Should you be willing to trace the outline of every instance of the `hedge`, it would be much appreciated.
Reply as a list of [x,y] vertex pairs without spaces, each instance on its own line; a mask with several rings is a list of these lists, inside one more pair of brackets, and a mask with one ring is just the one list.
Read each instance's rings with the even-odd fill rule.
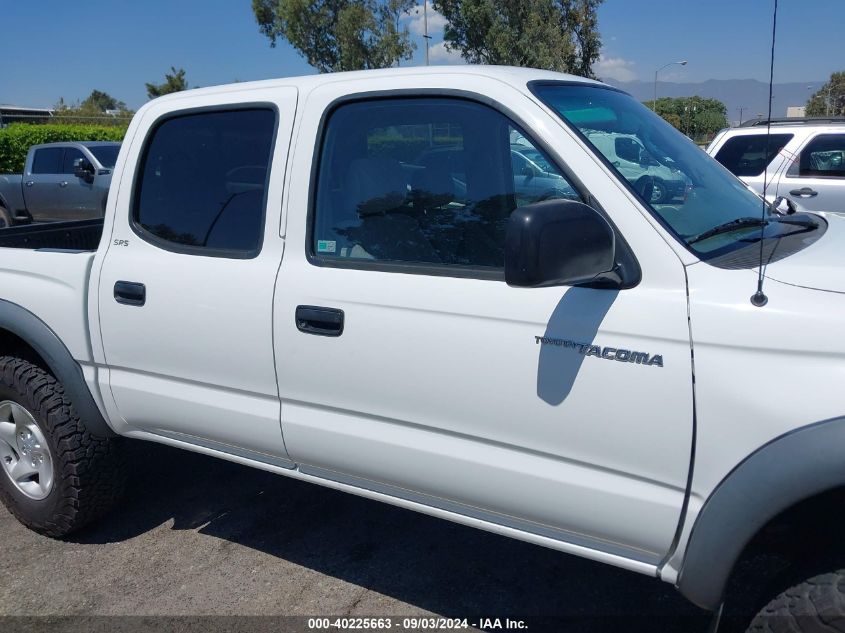
[[124,127],[78,124],[41,124],[15,123],[0,129],[0,173],[22,173],[28,149],[33,145],[54,142],[83,141],[121,141],[126,131]]

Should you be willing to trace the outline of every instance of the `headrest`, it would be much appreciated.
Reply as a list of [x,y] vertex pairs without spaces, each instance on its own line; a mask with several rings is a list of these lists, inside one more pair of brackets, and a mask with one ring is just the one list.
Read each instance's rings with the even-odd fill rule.
[[351,162],[347,171],[344,192],[349,205],[360,216],[379,214],[402,206],[407,198],[407,186],[402,168],[399,162],[394,159],[377,157],[356,159]]
[[415,173],[412,182],[412,195],[414,203],[426,208],[440,207],[454,200],[454,184],[451,173],[446,164],[433,162]]

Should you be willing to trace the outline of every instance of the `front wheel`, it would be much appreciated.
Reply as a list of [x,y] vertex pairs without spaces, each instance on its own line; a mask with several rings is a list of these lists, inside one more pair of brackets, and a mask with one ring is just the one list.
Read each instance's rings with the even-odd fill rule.
[[746,633],[820,633],[845,632],[845,568],[834,572],[814,576],[785,590],[765,606],[755,617],[748,628]]
[[5,356],[0,358],[0,471],[0,500],[20,522],[34,531],[53,537],[62,537],[97,519],[109,509],[121,493],[125,479],[117,438],[104,438],[90,434],[83,421],[78,417],[61,384],[41,368],[23,359]]

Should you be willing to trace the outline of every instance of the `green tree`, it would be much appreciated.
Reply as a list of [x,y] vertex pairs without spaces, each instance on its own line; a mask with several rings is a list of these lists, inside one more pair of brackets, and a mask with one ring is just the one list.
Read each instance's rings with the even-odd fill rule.
[[109,110],[119,110],[123,111],[127,110],[125,103],[116,99],[107,93],[97,90],[93,90],[91,94],[80,104],[81,108],[94,110],[103,113]]
[[94,90],[84,101],[68,104],[61,97],[53,108],[53,117],[61,119],[62,123],[71,124],[126,125],[134,112],[129,110],[124,102],[118,100],[107,93],[98,90]]
[[177,69],[171,65],[171,73],[165,73],[165,82],[161,84],[146,83],[147,94],[150,99],[156,98],[164,95],[189,89],[185,70],[181,68]]
[[[721,129],[728,126],[727,115],[727,109],[724,103],[716,99],[693,96],[676,98],[668,97],[659,98],[656,103],[655,111],[669,123],[694,140],[701,140],[711,138]],[[654,101],[647,101],[643,104],[652,109]]]
[[328,72],[389,67],[401,60],[409,60],[415,48],[406,27],[400,27],[400,17],[416,4],[414,0],[252,0],[252,7],[261,32],[270,39],[271,46],[275,46],[278,39],[285,39],[304,56],[308,63],[322,72]]
[[597,8],[603,0],[433,0],[433,7],[447,19],[444,36],[448,49],[459,51],[468,62],[501,65],[527,66],[572,73],[590,77],[594,76],[592,67],[599,57],[601,42],[597,27]]
[[807,102],[806,113],[807,116],[845,116],[845,71],[833,72],[828,82],[823,85],[820,90],[813,94]]

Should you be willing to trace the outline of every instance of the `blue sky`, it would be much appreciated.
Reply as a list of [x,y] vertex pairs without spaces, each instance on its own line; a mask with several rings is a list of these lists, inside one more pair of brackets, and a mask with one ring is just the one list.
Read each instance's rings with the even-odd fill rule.
[[[201,86],[314,72],[295,51],[281,41],[275,50],[258,31],[248,0],[83,0],[77,3],[55,0],[0,0],[3,30],[0,36],[0,103],[33,106],[51,106],[62,96],[67,103],[85,98],[93,89],[104,90],[135,109],[147,100],[144,82],[161,82],[171,65],[185,68],[190,84]],[[712,79],[768,79],[772,0],[606,0],[599,12],[599,26],[604,42],[602,58],[595,70],[602,77],[623,80],[652,80],[654,69],[670,61],[688,59],[688,66],[673,66],[661,72],[660,80],[694,82]],[[844,0],[780,0],[775,82],[825,81],[833,71],[845,69],[845,56],[841,48],[845,11]],[[430,14],[429,24],[432,35],[431,63],[460,63],[459,57],[443,48],[441,17]],[[411,15],[405,20],[419,45],[413,64],[424,63],[420,15]]]

